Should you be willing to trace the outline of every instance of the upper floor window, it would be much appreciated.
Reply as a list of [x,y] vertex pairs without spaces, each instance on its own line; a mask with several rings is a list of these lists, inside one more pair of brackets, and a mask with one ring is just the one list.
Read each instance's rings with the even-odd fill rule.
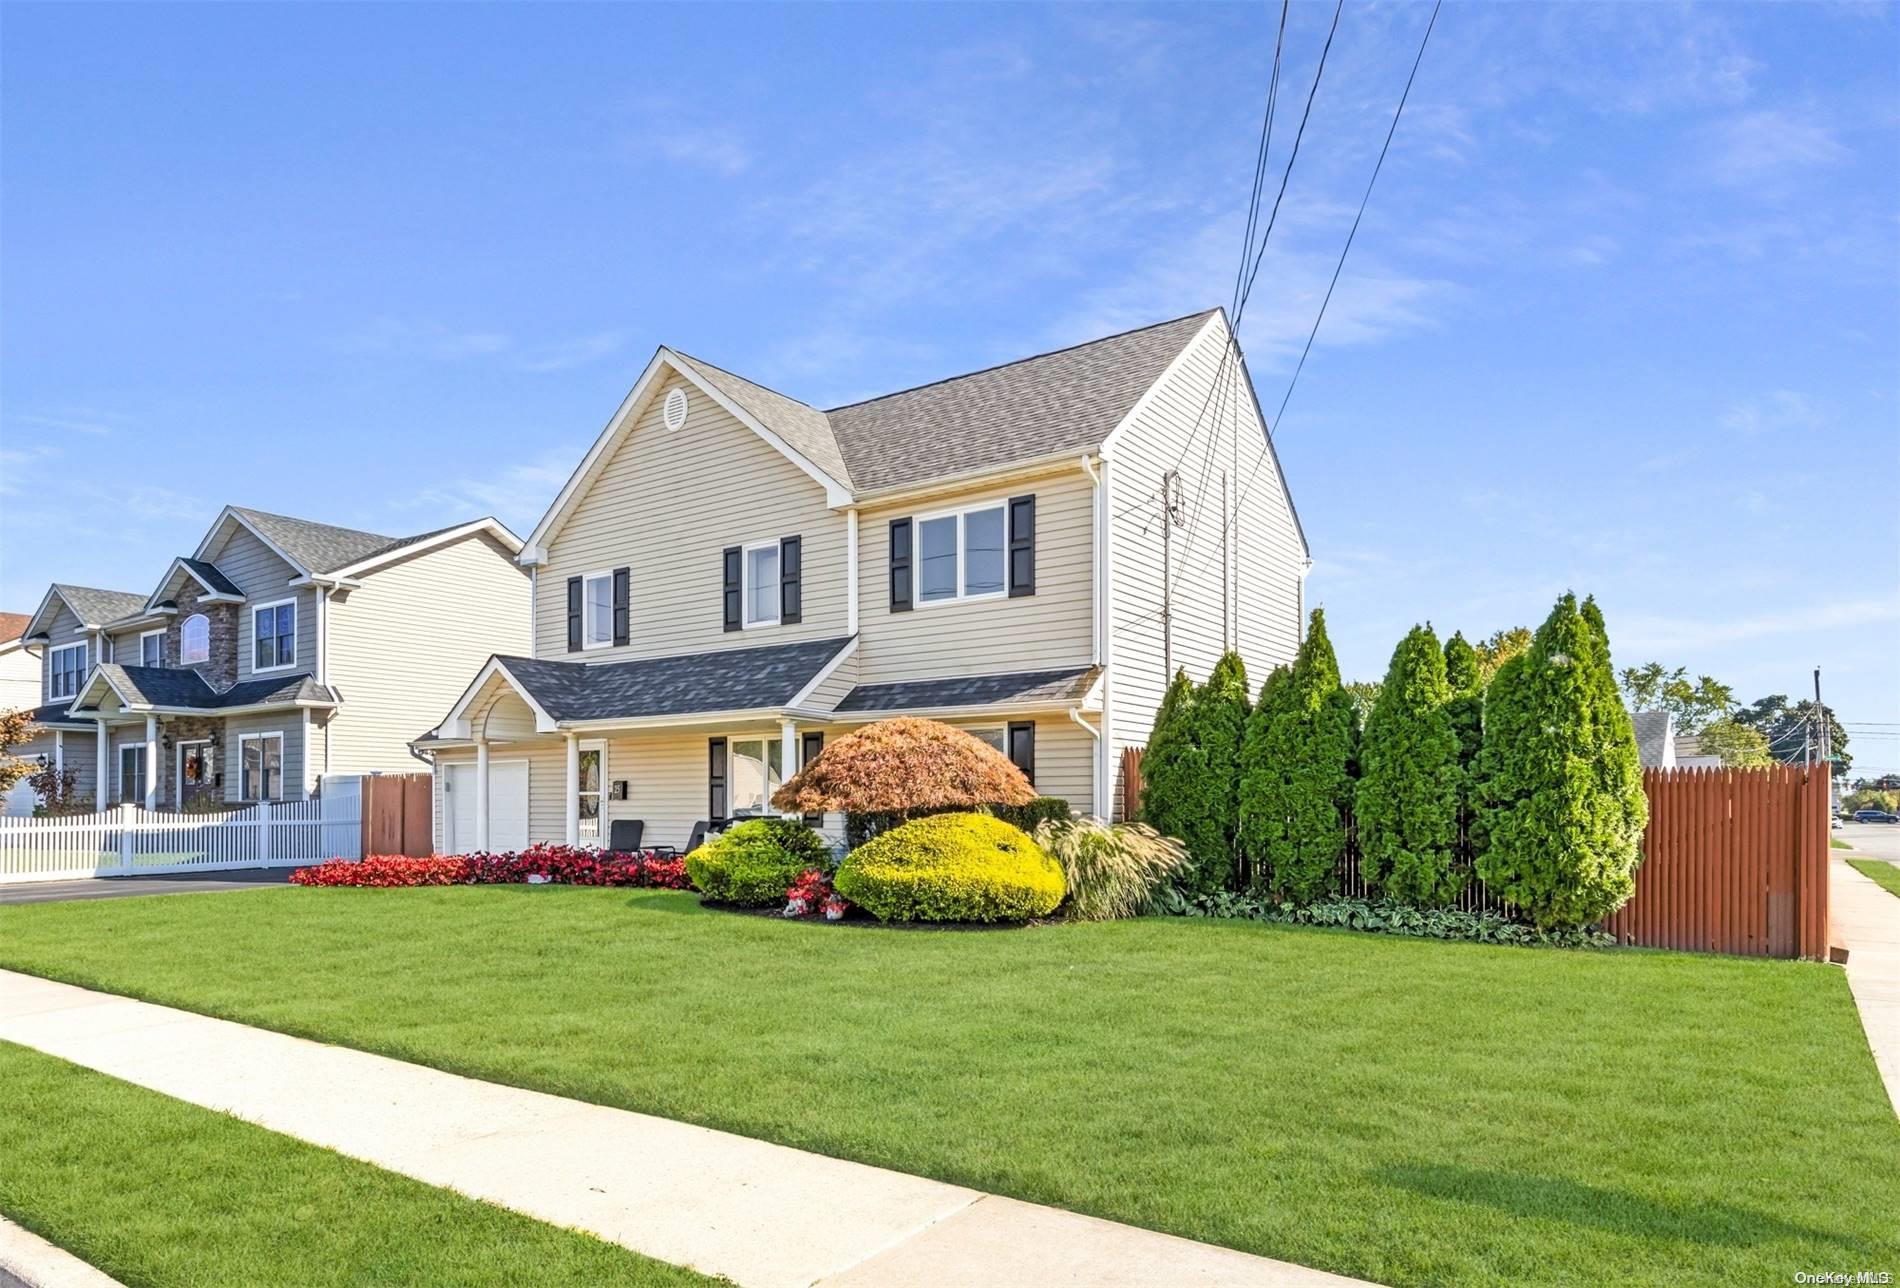
[[583,643],[585,648],[598,648],[611,646],[614,637],[613,606],[613,577],[611,571],[586,576],[584,587],[584,630]]
[[780,542],[773,541],[746,547],[744,552],[745,568],[745,626],[778,624],[781,615],[780,564]]
[[87,670],[88,648],[85,642],[51,649],[48,661],[49,684],[48,695],[50,699],[68,698],[76,694]]
[[159,630],[142,633],[140,637],[140,665],[146,667],[161,667],[163,663],[163,652],[164,630]]
[[294,599],[257,607],[253,611],[254,639],[254,670],[259,671],[288,667],[295,664],[296,604]]
[[925,604],[1003,596],[1005,592],[1005,556],[1006,534],[1005,506],[1000,503],[991,506],[918,518],[918,600]]
[[209,658],[209,622],[205,614],[195,614],[186,618],[180,628],[179,665],[185,666],[207,662]]

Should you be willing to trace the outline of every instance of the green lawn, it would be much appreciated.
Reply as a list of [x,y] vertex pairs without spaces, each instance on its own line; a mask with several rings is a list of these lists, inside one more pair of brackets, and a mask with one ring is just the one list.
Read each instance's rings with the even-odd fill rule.
[[1900,897],[1900,867],[1888,861],[1865,859],[1847,859],[1850,866],[1871,878],[1883,887]]
[[0,1212],[129,1285],[391,1285],[687,1285],[713,1282],[596,1239],[441,1190],[18,1046],[0,1042]]
[[1597,953],[1497,948],[1244,923],[1151,920],[993,932],[832,928],[701,910],[692,895],[551,887],[295,890],[0,907],[0,963],[502,1081],[692,1121],[1387,1282],[1409,1284],[1660,1282],[1783,1282],[1801,1267],[1900,1267],[1900,1137],[1840,972],[1827,966],[1626,951]]

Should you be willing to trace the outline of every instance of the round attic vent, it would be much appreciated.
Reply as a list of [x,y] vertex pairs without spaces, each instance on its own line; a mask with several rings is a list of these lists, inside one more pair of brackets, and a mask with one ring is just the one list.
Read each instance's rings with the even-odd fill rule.
[[680,388],[674,388],[667,395],[664,401],[663,412],[664,424],[668,430],[678,430],[683,424],[686,418],[688,407],[688,400],[685,391]]

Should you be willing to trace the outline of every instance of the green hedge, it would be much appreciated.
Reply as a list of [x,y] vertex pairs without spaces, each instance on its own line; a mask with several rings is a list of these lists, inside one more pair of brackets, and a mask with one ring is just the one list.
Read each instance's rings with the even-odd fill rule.
[[688,875],[707,901],[759,908],[784,903],[788,886],[803,872],[812,868],[829,869],[833,863],[829,846],[818,833],[797,820],[759,817],[736,825],[685,857]]
[[1000,819],[985,814],[955,813],[916,819],[889,830],[849,853],[833,881],[838,894],[884,921],[992,922],[1024,920],[1049,914],[1060,904],[1066,890],[1061,869],[1025,832]]

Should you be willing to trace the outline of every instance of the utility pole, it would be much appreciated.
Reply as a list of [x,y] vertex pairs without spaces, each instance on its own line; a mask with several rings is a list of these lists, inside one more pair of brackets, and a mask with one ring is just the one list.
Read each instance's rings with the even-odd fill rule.
[[1164,641],[1164,686],[1172,682],[1174,671],[1172,660],[1171,627],[1171,549],[1173,529],[1181,523],[1175,500],[1179,472],[1171,468],[1164,472],[1161,483],[1163,559],[1163,588],[1161,617]]
[[1832,785],[1833,775],[1831,751],[1831,722],[1821,700],[1820,667],[1815,667],[1814,672],[1814,691],[1815,717],[1819,724],[1819,741],[1821,761],[1827,778],[1830,810],[1832,809]]
[[1231,582],[1229,556],[1229,473],[1224,470],[1222,476],[1222,565],[1223,587],[1223,652],[1234,648],[1230,626],[1231,614],[1230,591]]

